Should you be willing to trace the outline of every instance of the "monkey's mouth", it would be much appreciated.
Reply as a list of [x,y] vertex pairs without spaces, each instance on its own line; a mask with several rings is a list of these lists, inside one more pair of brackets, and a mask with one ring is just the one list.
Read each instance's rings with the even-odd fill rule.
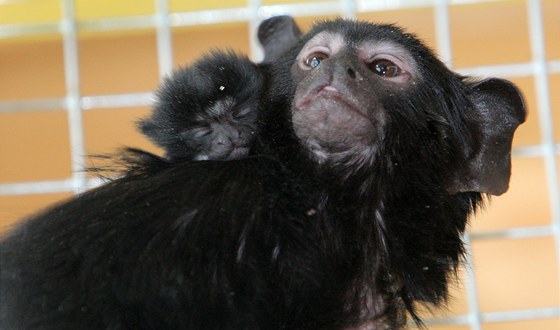
[[369,119],[353,98],[346,95],[340,91],[335,87],[331,85],[321,85],[311,91],[300,100],[302,101],[295,104],[295,108],[299,110],[305,109],[311,107],[319,106],[325,108],[335,108],[339,111],[345,109],[349,110],[354,114],[358,115],[369,121]]
[[378,125],[363,112],[368,109],[360,109],[358,101],[349,90],[328,84],[305,90],[296,91],[295,103],[292,115],[292,122],[297,136],[313,149],[321,151],[314,154],[322,153],[326,155],[341,150],[350,150],[356,145],[368,144],[378,131]]

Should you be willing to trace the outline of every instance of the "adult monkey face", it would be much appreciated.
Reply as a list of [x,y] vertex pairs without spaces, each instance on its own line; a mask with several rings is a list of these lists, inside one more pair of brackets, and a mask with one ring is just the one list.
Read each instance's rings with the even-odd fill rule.
[[385,42],[363,41],[352,47],[346,47],[350,43],[343,35],[329,32],[321,32],[308,41],[298,55],[292,69],[296,77],[300,76],[301,80],[296,91],[293,112],[294,129],[299,138],[307,144],[317,158],[321,161],[344,154],[372,154],[386,124],[387,116],[379,99],[381,95],[404,90],[411,82],[411,72],[415,70],[414,64],[407,51],[397,46]]
[[484,192],[499,195],[507,189],[510,173],[510,150],[514,129],[525,120],[524,100],[516,87],[506,80],[490,79],[477,82],[449,71],[418,39],[394,26],[335,20],[318,25],[303,38],[290,69],[295,88],[292,106],[292,121],[294,132],[315,161],[332,166],[353,164],[357,167],[366,167],[384,158],[390,168],[414,161],[429,177],[431,168],[438,172],[446,168],[442,184],[452,193],[467,191]]

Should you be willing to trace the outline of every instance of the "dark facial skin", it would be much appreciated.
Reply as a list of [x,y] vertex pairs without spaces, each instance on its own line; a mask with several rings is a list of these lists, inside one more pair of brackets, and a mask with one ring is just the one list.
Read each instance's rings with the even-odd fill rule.
[[181,139],[194,150],[194,160],[216,160],[237,159],[248,155],[250,147],[257,130],[257,107],[255,102],[248,101],[240,104],[232,97],[226,97],[217,101],[206,109],[207,110],[199,114],[194,118],[192,127],[185,127],[180,134]]

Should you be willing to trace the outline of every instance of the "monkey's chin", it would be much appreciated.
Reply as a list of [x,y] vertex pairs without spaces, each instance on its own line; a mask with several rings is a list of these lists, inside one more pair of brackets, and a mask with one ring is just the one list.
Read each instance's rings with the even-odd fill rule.
[[344,103],[333,100],[322,99],[303,108],[294,108],[292,121],[295,133],[302,141],[315,141],[324,148],[336,151],[351,149],[356,145],[365,144],[372,140],[375,141],[379,128],[375,125],[364,115],[355,109],[347,107]]

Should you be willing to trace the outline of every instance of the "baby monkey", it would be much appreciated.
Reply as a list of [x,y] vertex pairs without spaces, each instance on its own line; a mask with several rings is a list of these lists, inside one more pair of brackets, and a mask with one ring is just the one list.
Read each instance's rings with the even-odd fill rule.
[[259,99],[264,82],[263,76],[256,65],[246,57],[232,52],[215,51],[197,61],[191,66],[179,69],[166,78],[156,94],[157,101],[151,116],[141,121],[139,125],[142,132],[165,151],[165,156],[169,161],[198,160],[220,160],[237,159],[247,155],[257,130]]

